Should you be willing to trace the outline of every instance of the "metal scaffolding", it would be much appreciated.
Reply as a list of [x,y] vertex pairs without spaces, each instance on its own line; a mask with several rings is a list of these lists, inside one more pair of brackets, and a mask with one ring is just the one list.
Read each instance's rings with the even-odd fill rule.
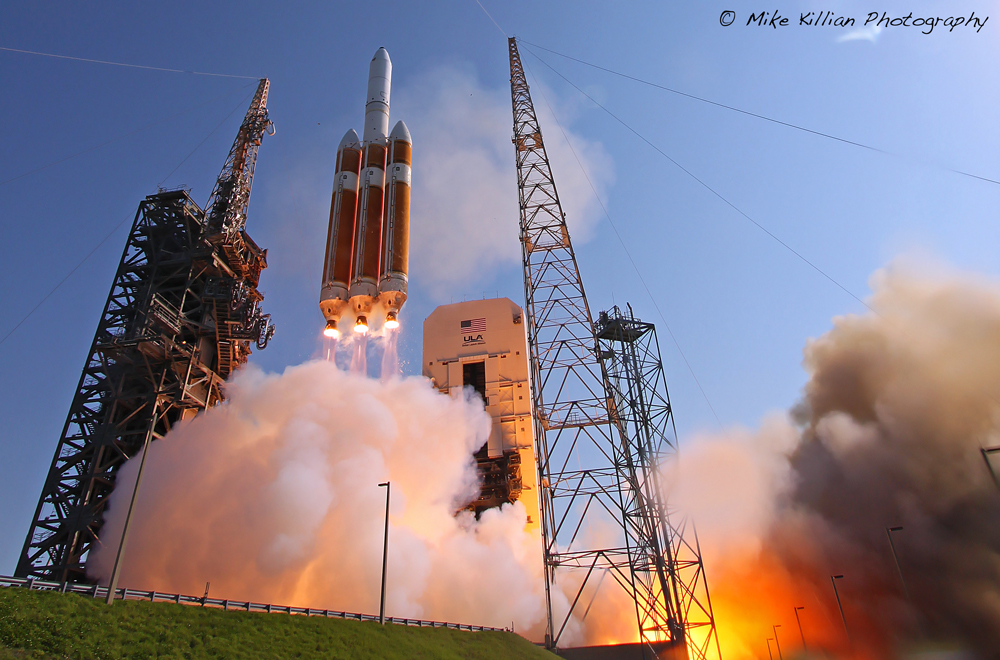
[[250,343],[263,350],[275,330],[258,306],[264,297],[257,289],[261,270],[266,267],[266,251],[257,247],[244,230],[257,149],[269,124],[266,106],[269,80],[261,80],[205,212],[181,189],[148,196],[140,203],[16,569],[16,575],[60,582],[87,582],[86,563],[90,550],[102,543],[101,533],[108,497],[115,488],[118,469],[150,440],[161,439],[174,424],[222,401],[221,383],[250,356]]
[[[646,449],[675,446],[663,432],[673,426],[664,384],[660,401],[618,397],[618,389],[626,385],[618,370],[627,366],[605,355],[612,348],[600,346],[515,40],[509,41],[514,138],[520,203],[520,225],[538,470],[547,614],[546,646],[556,647],[570,623],[582,601],[595,599],[600,583],[591,584],[594,574],[611,575],[635,603],[639,637],[647,646],[685,645],[693,658],[707,658],[710,648],[719,653],[712,623],[707,644],[693,643],[688,630],[704,632],[703,617],[696,611],[689,625],[689,606],[703,607],[711,622],[711,610],[696,542],[689,546],[684,530],[671,529],[655,483],[656,457]],[[621,411],[630,403],[640,404],[640,410],[624,416]],[[559,606],[556,589],[568,596],[568,608]],[[703,599],[697,585],[705,586]]]
[[616,306],[600,314],[595,329],[600,357],[605,365],[612,422],[619,434],[618,473],[624,476],[622,520],[626,530],[639,630],[651,641],[667,639],[685,641],[691,659],[721,656],[707,582],[696,532],[688,520],[669,511],[662,482],[663,469],[677,456],[676,432],[654,324],[636,319],[629,305],[626,314]]

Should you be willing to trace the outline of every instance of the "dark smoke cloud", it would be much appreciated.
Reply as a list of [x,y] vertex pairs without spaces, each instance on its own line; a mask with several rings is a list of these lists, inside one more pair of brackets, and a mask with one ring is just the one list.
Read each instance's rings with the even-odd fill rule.
[[[896,636],[913,636],[906,624],[937,635],[962,638],[993,658],[1000,652],[1000,499],[982,459],[980,447],[997,443],[1000,384],[1000,289],[993,283],[955,275],[922,276],[914,265],[896,265],[878,276],[872,306],[881,314],[838,318],[832,331],[806,346],[805,365],[812,375],[796,416],[804,423],[803,442],[790,460],[797,481],[788,504],[817,515],[832,543],[827,550],[826,566],[839,572],[859,572],[867,588],[872,628],[891,625]],[[900,561],[915,611],[911,616],[892,598],[901,587],[893,571],[885,527],[904,526],[896,536]]]
[[[740,654],[758,654],[772,623],[782,622],[786,645],[800,646],[792,606],[805,605],[803,628],[814,643],[849,655],[850,649],[829,576],[844,574],[838,583],[856,657],[888,658],[943,639],[986,658],[1000,657],[1000,500],[979,448],[1000,443],[1000,287],[997,283],[913,262],[898,262],[873,277],[872,313],[835,318],[832,330],[806,345],[804,364],[810,375],[802,400],[787,420],[771,419],[757,434],[738,432],[696,443],[682,461],[680,500],[698,513],[698,489],[683,484],[702,477],[724,456],[732,465],[708,480],[723,485],[735,477],[749,484],[766,484],[748,495],[735,492],[715,507],[702,505],[709,553],[715,553],[714,575],[722,613],[739,619],[730,643]],[[737,512],[747,512],[751,525],[738,533],[722,528],[719,513],[735,502]],[[892,559],[886,527],[904,527],[893,535],[903,577],[911,595],[908,600]],[[759,613],[750,613],[735,606],[752,597],[744,592],[753,579]]]

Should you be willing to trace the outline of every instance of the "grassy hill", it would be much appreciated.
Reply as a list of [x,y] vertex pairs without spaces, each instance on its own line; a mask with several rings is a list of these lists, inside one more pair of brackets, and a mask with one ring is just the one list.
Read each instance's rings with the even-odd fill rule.
[[315,659],[467,659],[508,658],[516,660],[553,660],[557,657],[510,633],[461,631],[413,627],[280,614],[248,613],[170,604],[135,601],[117,602],[112,606],[80,595],[33,591],[17,588],[0,588],[0,660],[105,660],[163,658],[200,660],[216,658],[258,660]]

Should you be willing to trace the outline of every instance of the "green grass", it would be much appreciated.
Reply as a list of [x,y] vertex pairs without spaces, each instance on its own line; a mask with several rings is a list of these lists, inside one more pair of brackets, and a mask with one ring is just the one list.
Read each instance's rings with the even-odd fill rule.
[[80,595],[33,591],[17,588],[0,588],[0,660],[107,660],[161,658],[202,660],[213,658],[266,660],[305,659],[472,659],[503,658],[531,660],[556,660],[554,656],[512,633],[459,631],[330,619],[295,615],[236,612],[182,605],[136,601],[117,602],[112,606]]

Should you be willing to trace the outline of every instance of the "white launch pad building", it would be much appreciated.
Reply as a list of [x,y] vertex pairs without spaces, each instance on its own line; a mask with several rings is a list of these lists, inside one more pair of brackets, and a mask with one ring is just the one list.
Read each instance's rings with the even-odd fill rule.
[[470,387],[482,397],[486,411],[494,421],[488,441],[476,454],[477,465],[483,481],[481,496],[469,506],[478,514],[489,508],[520,501],[527,510],[526,529],[537,532],[540,524],[531,401],[531,387],[525,326],[521,308],[507,297],[441,305],[423,322],[423,375],[429,378],[440,391],[460,397],[464,388]]

